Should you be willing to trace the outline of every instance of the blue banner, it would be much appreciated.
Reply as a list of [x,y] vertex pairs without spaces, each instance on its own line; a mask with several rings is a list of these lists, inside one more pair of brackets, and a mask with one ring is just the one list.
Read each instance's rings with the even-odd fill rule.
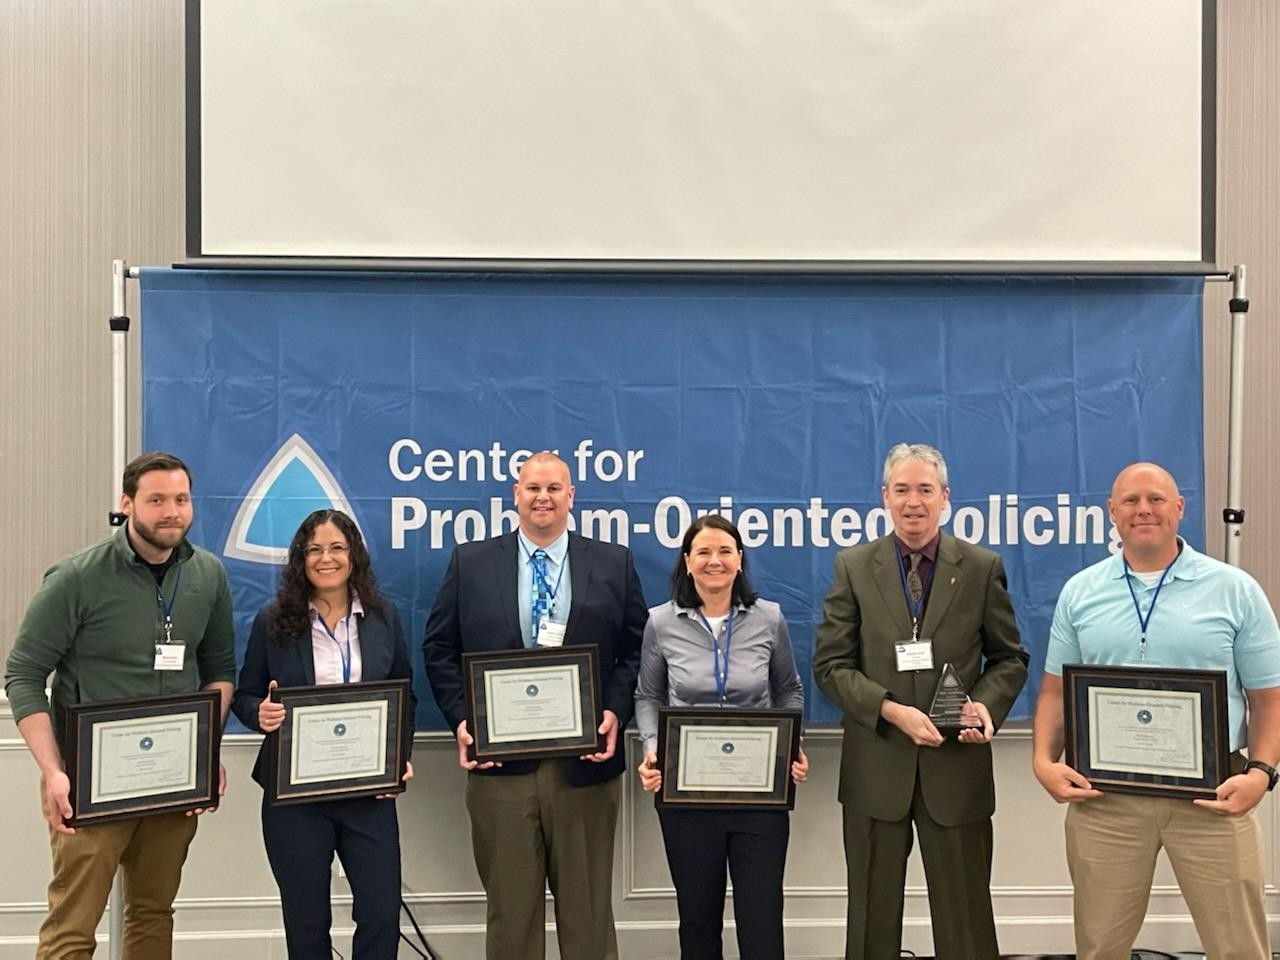
[[233,585],[240,645],[256,612],[273,595],[285,547],[304,514],[330,504],[352,511],[367,540],[381,584],[400,609],[417,662],[422,727],[442,725],[421,673],[420,644],[427,616],[453,545],[513,529],[512,482],[529,451],[555,449],[569,464],[576,490],[571,522],[580,533],[632,546],[650,604],[664,602],[683,527],[699,513],[716,510],[736,521],[748,545],[749,572],[760,594],[780,602],[789,622],[813,723],[838,723],[840,713],[816,691],[810,667],[813,639],[836,550],[889,532],[880,492],[883,457],[897,441],[933,443],[949,460],[951,505],[943,527],[1003,554],[1024,641],[1032,654],[1032,679],[1011,716],[1028,718],[1038,686],[1054,602],[1066,577],[1117,548],[1104,505],[1115,473],[1132,460],[1153,459],[1171,469],[1188,501],[1183,532],[1198,549],[1203,542],[1202,280],[1177,278],[816,280],[288,274],[146,269],[142,278],[143,447],[180,454],[194,471],[196,516],[192,539],[223,556]]

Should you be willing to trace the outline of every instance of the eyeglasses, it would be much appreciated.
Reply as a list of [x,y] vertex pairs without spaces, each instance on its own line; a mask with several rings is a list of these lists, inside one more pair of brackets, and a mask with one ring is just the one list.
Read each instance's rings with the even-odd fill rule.
[[312,544],[305,548],[304,553],[305,557],[309,559],[316,559],[326,554],[335,559],[341,559],[346,557],[350,551],[348,544],[338,544],[334,544],[326,548],[316,544]]

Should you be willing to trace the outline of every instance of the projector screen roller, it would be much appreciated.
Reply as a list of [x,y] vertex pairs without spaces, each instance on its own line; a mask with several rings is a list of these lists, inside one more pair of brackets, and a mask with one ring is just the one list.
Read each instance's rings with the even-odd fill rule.
[[191,0],[189,8],[188,254],[199,256],[649,262],[1102,264],[1188,265],[1213,263],[1213,5],[1211,0],[964,0],[409,0]]

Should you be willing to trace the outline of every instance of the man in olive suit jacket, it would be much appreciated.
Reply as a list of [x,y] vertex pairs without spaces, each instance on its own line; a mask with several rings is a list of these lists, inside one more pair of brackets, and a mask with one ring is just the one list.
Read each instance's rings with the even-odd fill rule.
[[[992,848],[991,818],[995,803],[990,740],[1026,681],[1028,656],[1020,639],[999,556],[940,532],[940,518],[948,497],[946,465],[938,451],[929,446],[900,444],[891,450],[885,462],[883,497],[894,523],[894,534],[840,552],[817,635],[813,669],[819,687],[845,714],[840,784],[849,893],[846,957],[850,960],[876,960],[900,956],[906,866],[914,828],[919,837],[928,888],[935,953],[939,960],[999,957],[989,889]],[[928,716],[944,667],[952,665],[971,700],[964,708],[966,727],[957,734],[941,732]]]

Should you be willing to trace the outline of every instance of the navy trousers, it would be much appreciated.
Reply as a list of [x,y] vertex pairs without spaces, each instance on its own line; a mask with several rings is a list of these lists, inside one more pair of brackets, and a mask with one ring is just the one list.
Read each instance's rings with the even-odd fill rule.
[[287,806],[262,807],[262,827],[266,852],[281,895],[289,960],[331,960],[331,904],[330,900],[331,864],[336,852],[348,877],[353,899],[353,916],[356,924],[352,960],[394,960],[398,950],[401,871],[396,802],[390,799],[356,798]]
[[782,960],[785,956],[783,930],[783,876],[789,837],[789,815],[784,811],[720,811],[659,808],[659,812],[670,871],[676,891],[679,916],[679,936],[682,960],[723,960],[722,935],[727,870],[734,887],[734,914],[741,960]]

